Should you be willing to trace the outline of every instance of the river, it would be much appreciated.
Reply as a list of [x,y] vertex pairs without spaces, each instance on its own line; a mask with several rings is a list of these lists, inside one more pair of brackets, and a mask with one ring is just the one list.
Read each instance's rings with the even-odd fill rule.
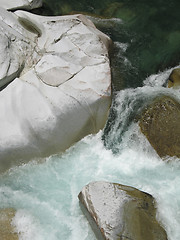
[[[168,24],[170,20],[166,21],[166,30],[162,20],[157,17],[157,11],[161,17],[164,13],[167,18],[168,9],[173,10],[179,1],[170,1],[166,3],[159,1],[152,1],[146,4],[136,0],[137,6],[131,1],[127,1],[129,5],[125,5],[125,1],[117,2],[115,11],[110,14],[110,7],[115,10],[114,2],[106,0],[104,6],[102,1],[97,2],[91,1],[87,8],[88,12],[95,15],[90,17],[98,26],[114,40],[114,49],[111,57],[113,80],[113,103],[109,119],[105,128],[96,135],[89,135],[74,145],[64,153],[41,159],[35,159],[28,163],[11,169],[5,174],[0,176],[0,208],[12,207],[17,210],[13,223],[20,233],[20,240],[90,240],[96,239],[89,225],[80,208],[77,196],[83,186],[92,181],[104,180],[132,186],[153,195],[157,202],[157,217],[167,232],[169,240],[180,240],[180,234],[180,163],[178,158],[167,158],[163,161],[159,157],[139,129],[137,118],[143,108],[157,96],[164,95],[175,96],[180,102],[180,91],[166,88],[166,84],[171,68],[179,63],[179,51],[177,44],[179,37],[177,18],[177,14],[170,11],[169,17],[172,21],[172,29]],[[75,8],[77,1],[67,1],[55,14],[62,14],[72,11],[85,11],[85,0]],[[51,1],[52,5],[50,9],[46,0],[46,13],[52,14],[53,7],[58,3],[60,5],[61,1]],[[143,16],[143,26],[137,27],[140,21],[138,14],[148,10]],[[159,53],[157,46],[165,34],[170,42],[164,41],[159,48]],[[151,33],[156,33],[161,30],[157,43],[154,35],[150,38]],[[159,19],[154,27],[148,25]],[[106,15],[106,18],[97,18],[97,15]],[[132,31],[136,23],[136,30]],[[144,30],[147,23],[147,32]],[[142,30],[144,35],[141,39]],[[118,3],[122,3],[122,8]],[[167,67],[169,70],[164,71]]]

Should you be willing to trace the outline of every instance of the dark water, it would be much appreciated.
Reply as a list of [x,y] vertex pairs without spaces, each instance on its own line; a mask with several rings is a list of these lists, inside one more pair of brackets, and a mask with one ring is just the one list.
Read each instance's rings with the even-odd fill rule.
[[92,19],[98,28],[110,36],[115,43],[114,47],[111,51],[111,59],[114,90],[119,90],[124,88],[141,86],[144,79],[151,74],[156,73],[170,67],[176,66],[180,61],[180,13],[179,15],[180,4],[180,0],[153,0],[149,1],[145,0],[121,0],[117,1],[111,0],[65,0],[44,0],[43,8],[39,10],[35,10],[35,12],[43,15],[58,15],[71,14],[79,12],[96,17]]

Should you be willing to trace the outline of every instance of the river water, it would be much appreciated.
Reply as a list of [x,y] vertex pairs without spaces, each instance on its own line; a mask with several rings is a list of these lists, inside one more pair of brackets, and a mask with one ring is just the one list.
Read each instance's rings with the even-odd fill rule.
[[[46,1],[45,13],[52,14],[52,8],[56,8],[56,14],[68,13],[73,10],[78,11],[85,11],[85,4],[90,14],[97,14],[90,17],[98,27],[114,39],[114,49],[111,57],[113,80],[113,102],[110,117],[104,130],[95,135],[87,136],[69,149],[65,153],[52,156],[42,159],[35,159],[28,163],[10,170],[0,177],[0,208],[12,207],[17,210],[13,223],[20,234],[20,240],[92,240],[96,239],[86,219],[80,209],[77,197],[83,186],[92,181],[104,180],[132,186],[152,194],[157,202],[157,217],[167,232],[169,240],[180,240],[180,161],[176,158],[167,158],[163,161],[158,156],[144,136],[140,131],[137,120],[141,110],[157,96],[164,95],[174,96],[180,102],[180,94],[178,90],[167,89],[166,84],[170,72],[170,67],[177,65],[179,58],[177,44],[179,37],[177,16],[175,8],[179,1],[172,1],[167,2],[157,1],[141,5],[143,1],[135,1],[137,6],[131,1],[127,1],[130,5],[126,5],[124,0],[120,2],[106,1],[90,1],[88,8],[85,0],[76,5],[77,1],[67,1],[63,6],[61,1],[51,1],[52,7],[48,7],[48,0]],[[138,15],[144,10],[148,11],[142,16],[145,23],[135,31],[131,31],[140,21]],[[170,18],[163,27],[162,18],[163,12],[167,18],[168,6],[170,11],[169,16],[172,21],[172,28],[168,25]],[[157,42],[154,38],[159,30],[162,35],[158,40],[159,43],[166,34],[167,40],[163,41],[158,52]],[[153,27],[148,25],[148,31],[143,30],[145,24],[149,23],[149,17],[158,22]],[[97,15],[105,16],[109,19],[97,18]],[[143,31],[143,38],[139,37]],[[169,69],[161,73],[165,68]],[[155,34],[150,38],[151,33]]]
[[[115,122],[111,126],[111,128],[106,135],[102,130],[96,135],[91,135],[86,137],[66,151],[64,154],[51,156],[44,159],[37,159],[25,165],[11,169],[9,172],[0,177],[0,207],[13,207],[18,210],[13,221],[17,229],[21,232],[20,239],[25,240],[81,240],[95,240],[95,237],[80,209],[77,196],[84,185],[92,181],[102,180],[119,183],[132,186],[149,193],[153,195],[157,202],[157,217],[167,231],[170,240],[176,240],[180,239],[180,189],[179,185],[180,179],[180,164],[179,159],[173,158],[168,158],[162,161],[155,152],[139,129],[137,121],[131,121],[131,116],[136,109],[138,105],[140,110],[145,102],[151,101],[155,96],[164,94],[172,96],[180,96],[180,92],[162,87],[170,71],[163,74],[153,75],[144,81],[144,86],[134,89],[126,89],[121,91],[116,94],[114,108],[116,112]],[[104,140],[107,143],[105,148]]]

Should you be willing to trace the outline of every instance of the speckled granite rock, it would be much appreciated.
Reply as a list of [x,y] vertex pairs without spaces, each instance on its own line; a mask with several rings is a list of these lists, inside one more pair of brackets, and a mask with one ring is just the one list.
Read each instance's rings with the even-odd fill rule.
[[81,205],[83,211],[87,217],[96,235],[98,240],[124,240],[128,239],[133,240],[167,240],[167,236],[165,231],[156,220],[156,214],[155,203],[154,199],[151,195],[134,188],[114,183],[102,182],[92,182],[84,187],[78,196],[80,201]]
[[147,138],[160,157],[169,156],[175,156],[180,157],[180,104],[174,99],[168,96],[163,96],[165,97],[158,98],[149,106],[145,109],[141,116],[139,123],[142,132]]
[[12,219],[13,218],[15,214],[15,210],[11,208],[6,208],[8,209],[0,209],[0,239],[3,240],[18,240],[19,238],[18,239],[18,235],[15,231],[14,228],[11,223]]

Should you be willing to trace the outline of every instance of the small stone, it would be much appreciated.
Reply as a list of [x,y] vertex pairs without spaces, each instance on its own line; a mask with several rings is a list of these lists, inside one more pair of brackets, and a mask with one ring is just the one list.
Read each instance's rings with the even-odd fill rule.
[[165,231],[157,221],[156,216],[155,200],[150,194],[140,191],[132,187],[121,185],[116,183],[102,182],[92,182],[85,186],[82,190],[79,195],[80,205],[85,215],[89,221],[96,235],[98,240],[124,240],[128,239],[135,240],[167,240],[167,236]]
[[177,68],[173,70],[172,71],[169,77],[168,83],[168,87],[171,88],[171,87],[176,88],[174,89],[180,88],[180,68]]

